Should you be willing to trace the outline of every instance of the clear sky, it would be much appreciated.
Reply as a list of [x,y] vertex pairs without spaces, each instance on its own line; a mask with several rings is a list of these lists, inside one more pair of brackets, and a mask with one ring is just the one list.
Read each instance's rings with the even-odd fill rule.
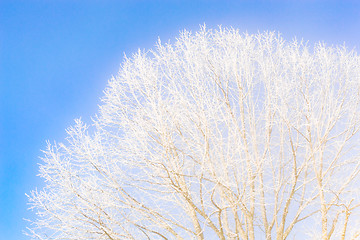
[[73,124],[73,119],[80,117],[87,123],[96,112],[107,81],[112,75],[116,75],[125,53],[129,55],[139,49],[152,49],[159,36],[164,42],[170,39],[174,39],[183,28],[196,32],[203,23],[212,28],[221,25],[225,27],[231,26],[250,33],[267,30],[280,31],[285,39],[290,40],[295,36],[299,39],[309,40],[310,45],[320,41],[325,42],[329,45],[345,44],[350,48],[360,49],[360,1],[300,1],[263,1],[193,0],[185,1],[175,0],[159,1],[145,0],[141,1],[79,0],[0,0],[0,240],[15,240],[28,239],[21,234],[27,224],[22,218],[34,218],[33,213],[28,210],[26,194],[37,187],[41,188],[43,184],[41,179],[37,177],[39,158],[47,140],[62,141],[66,135],[64,129]]

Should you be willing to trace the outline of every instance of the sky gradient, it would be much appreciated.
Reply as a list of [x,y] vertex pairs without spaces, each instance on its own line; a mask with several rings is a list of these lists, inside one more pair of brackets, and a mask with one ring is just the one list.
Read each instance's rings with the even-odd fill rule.
[[44,0],[0,0],[0,240],[11,239],[29,239],[21,233],[27,225],[23,218],[34,218],[34,213],[28,210],[26,194],[36,188],[41,189],[43,182],[37,175],[42,150],[46,145],[46,140],[61,142],[66,136],[65,129],[73,124],[75,118],[80,118],[89,123],[96,112],[108,80],[112,75],[116,75],[125,54],[129,56],[138,49],[148,49],[153,47],[159,36],[162,42],[175,39],[181,29],[195,31],[199,30],[199,25],[206,24],[208,28],[215,28],[219,25],[237,28],[242,32],[255,33],[267,30],[279,31],[287,41],[295,37],[309,41],[309,46],[320,41],[330,45],[337,45],[345,43],[347,47],[359,51],[360,47],[360,4],[355,1],[219,1],[212,0],[170,1],[144,1]]

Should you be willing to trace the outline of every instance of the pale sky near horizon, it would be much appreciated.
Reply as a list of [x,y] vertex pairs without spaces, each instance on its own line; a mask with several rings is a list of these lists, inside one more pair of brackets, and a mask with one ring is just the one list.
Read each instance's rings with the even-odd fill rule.
[[280,32],[287,41],[295,37],[309,41],[310,46],[320,41],[330,45],[344,44],[360,53],[360,1],[271,1],[183,0],[156,1],[150,0],[137,1],[83,0],[0,0],[0,240],[16,240],[29,239],[20,232],[28,225],[22,218],[34,218],[34,213],[28,210],[26,193],[43,186],[42,180],[37,177],[41,154],[40,149],[45,149],[46,141],[62,141],[66,137],[65,129],[73,124],[73,119],[81,117],[87,123],[96,112],[108,80],[112,75],[116,75],[125,54],[130,56],[139,49],[153,48],[159,36],[163,42],[176,39],[180,30],[186,29],[194,32],[199,30],[199,25],[206,24],[208,28],[215,28],[219,25],[237,28],[242,32],[255,33],[267,30]]

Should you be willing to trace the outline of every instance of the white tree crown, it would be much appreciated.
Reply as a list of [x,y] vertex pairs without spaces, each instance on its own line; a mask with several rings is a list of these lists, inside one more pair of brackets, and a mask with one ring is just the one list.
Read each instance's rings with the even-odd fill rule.
[[343,47],[329,47],[319,43],[311,50],[307,44],[295,40],[287,43],[278,33],[267,32],[254,35],[239,34],[238,30],[230,28],[207,29],[203,26],[200,31],[193,34],[184,30],[173,44],[162,44],[159,40],[155,50],[144,52],[140,51],[124,61],[118,75],[110,80],[98,115],[90,127],[78,120],[68,131],[67,143],[49,144],[44,152],[43,163],[40,167],[40,176],[46,180],[46,187],[41,191],[33,191],[29,196],[31,207],[37,211],[38,217],[28,230],[28,235],[38,239],[285,239],[299,238],[330,239],[355,239],[360,236],[359,213],[359,191],[360,63],[358,54]]

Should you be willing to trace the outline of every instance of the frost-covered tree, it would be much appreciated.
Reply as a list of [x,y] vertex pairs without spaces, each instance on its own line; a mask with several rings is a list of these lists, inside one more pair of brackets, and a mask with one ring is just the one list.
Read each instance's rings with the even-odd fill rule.
[[155,50],[141,51],[124,61],[118,75],[110,80],[98,114],[89,126],[79,120],[67,130],[68,136],[65,143],[48,144],[40,170],[40,176],[45,179],[46,186],[40,191],[33,191],[29,196],[31,207],[38,213],[27,232],[35,239],[244,239],[358,239],[360,235],[360,182],[359,178],[360,162],[360,59],[357,54],[342,47],[328,47],[321,43],[311,47],[297,40],[287,42],[271,31],[255,35],[241,34],[235,29],[208,30],[204,27],[194,35],[184,30],[173,44],[157,44]]

